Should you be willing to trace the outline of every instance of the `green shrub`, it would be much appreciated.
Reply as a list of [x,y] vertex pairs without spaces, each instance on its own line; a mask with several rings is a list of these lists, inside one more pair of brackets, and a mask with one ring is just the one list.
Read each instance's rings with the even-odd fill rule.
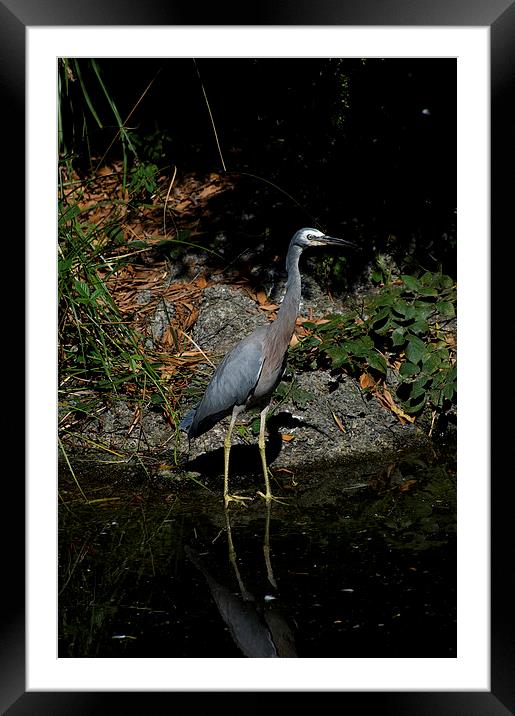
[[454,337],[448,325],[456,316],[456,287],[451,277],[438,273],[426,272],[419,276],[402,275],[400,279],[392,282],[366,297],[362,306],[356,307],[344,315],[331,315],[325,323],[302,323],[308,334],[292,352],[292,361],[300,367],[311,368],[322,366],[338,371],[346,370],[355,375],[370,373],[376,380],[384,382],[387,376],[397,384],[396,392],[405,412],[417,416],[428,403],[434,409],[444,410],[455,402],[457,376]]

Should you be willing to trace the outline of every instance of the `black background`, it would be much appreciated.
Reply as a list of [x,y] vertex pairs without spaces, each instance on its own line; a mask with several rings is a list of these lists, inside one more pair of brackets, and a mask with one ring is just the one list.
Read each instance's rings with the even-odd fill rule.
[[[349,4],[321,1],[314,7],[306,2],[250,3],[244,10],[211,3],[205,8],[198,4],[180,7],[175,3],[156,0],[142,3],[60,0],[46,2],[14,0],[0,4],[0,78],[3,155],[2,189],[4,237],[18,239],[17,254],[9,259],[19,267],[23,260],[21,218],[24,214],[24,193],[25,27],[29,25],[193,24],[424,25],[486,25],[491,27],[492,118],[492,177],[491,184],[492,232],[492,260],[506,252],[513,238],[513,131],[515,116],[511,99],[515,61],[515,5],[504,2],[481,3],[417,0],[382,2],[370,0]],[[492,471],[492,605],[491,692],[415,693],[229,693],[212,694],[194,693],[25,693],[24,540],[24,483],[20,474],[4,469],[3,514],[3,574],[9,576],[2,589],[1,692],[0,709],[8,714],[108,714],[130,708],[146,713],[183,712],[186,707],[194,714],[208,714],[219,708],[254,714],[299,706],[304,710],[333,708],[333,697],[337,709],[349,713],[371,709],[378,713],[401,715],[489,714],[502,716],[515,711],[515,681],[513,597],[513,502],[507,494],[511,481],[510,470]],[[15,306],[18,314],[4,309],[4,333],[9,336],[20,335],[17,346],[24,344],[19,329],[19,311],[24,308],[21,290]],[[492,281],[492,316],[499,317],[505,304],[502,281]],[[503,425],[498,421],[491,438],[493,447],[505,446]],[[22,407],[25,399],[20,385],[11,404]],[[494,392],[491,415],[499,414],[499,400]],[[19,439],[21,422],[10,419]],[[21,364],[19,348],[14,359]]]
[[[380,252],[393,256],[397,264],[409,273],[405,260],[456,277],[456,84],[457,62],[455,58],[328,59],[324,58],[128,58],[96,59],[123,118],[127,116],[138,137],[163,136],[159,167],[170,163],[178,168],[178,184],[185,171],[205,175],[223,168],[201,87],[206,91],[228,177],[234,187],[229,201],[224,196],[211,204],[210,220],[199,227],[209,242],[222,229],[235,257],[241,252],[241,242],[251,246],[265,239],[263,262],[268,265],[277,253],[285,253],[291,236],[298,226],[311,225],[354,242],[361,249],[346,271],[351,283]],[[74,135],[74,166],[88,176],[90,155],[105,156],[106,132],[91,125],[87,138],[80,141],[82,120],[65,108],[81,104],[80,83],[69,83],[70,95],[62,111],[64,136]],[[101,117],[109,117],[109,107],[91,69],[86,66],[81,71],[90,96]],[[135,100],[151,80],[152,84],[142,103],[132,112]],[[144,140],[141,149],[148,152],[153,140]],[[242,212],[253,217],[242,222]]]

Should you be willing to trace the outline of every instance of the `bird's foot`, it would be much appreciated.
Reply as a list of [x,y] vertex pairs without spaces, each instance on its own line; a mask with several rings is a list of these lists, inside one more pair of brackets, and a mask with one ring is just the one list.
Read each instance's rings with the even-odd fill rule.
[[246,500],[250,501],[254,498],[236,495],[232,495],[226,494],[224,498],[225,509],[227,509],[230,502],[234,501],[240,504],[245,507],[248,507],[245,503]]
[[264,499],[267,503],[268,504],[272,501],[277,502],[281,504],[287,505],[288,503],[283,501],[283,499],[280,499],[276,497],[270,493],[266,493],[266,494],[258,490],[257,495],[258,495]]

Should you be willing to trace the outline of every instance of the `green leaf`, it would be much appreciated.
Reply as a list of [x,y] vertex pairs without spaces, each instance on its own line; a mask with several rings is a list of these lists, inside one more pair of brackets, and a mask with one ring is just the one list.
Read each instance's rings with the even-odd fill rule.
[[58,271],[59,275],[67,273],[71,268],[73,264],[73,257],[69,257],[65,259],[59,259],[58,262]]
[[443,394],[444,398],[450,401],[452,401],[456,392],[456,385],[454,381],[450,380],[450,381],[446,383],[443,389]]
[[81,210],[78,204],[73,204],[65,207],[64,211],[59,217],[58,223],[60,227],[67,223],[71,221],[81,213]]
[[436,372],[442,365],[442,357],[438,351],[435,351],[428,354],[423,361],[423,369],[425,374],[430,375]]
[[405,378],[410,377],[419,373],[420,371],[420,367],[408,361],[401,365],[399,372],[401,376]]
[[300,345],[304,348],[307,348],[318,347],[321,342],[321,339],[316,336],[311,335],[313,336],[308,336],[302,340]]
[[434,303],[419,299],[414,301],[414,307],[416,308],[416,312],[417,318],[427,319],[429,315],[433,312],[434,308]]
[[305,408],[308,404],[314,400],[314,396],[309,392],[299,387],[296,387],[292,390],[291,397],[294,403],[300,408]]
[[348,353],[362,358],[366,357],[369,352],[374,346],[373,341],[371,337],[366,335],[353,340],[347,341],[344,342],[343,347]]
[[74,286],[77,292],[81,298],[85,299],[89,299],[91,293],[89,285],[81,281],[75,280],[74,282]]
[[81,89],[85,100],[87,105],[99,128],[102,129],[103,125],[96,111],[93,103],[90,98],[86,85],[82,77],[80,66],[78,59],[73,60],[75,72],[78,78]]
[[411,308],[411,305],[404,301],[400,300],[395,302],[395,303],[392,307],[394,312],[401,317],[406,318],[406,314],[408,313]]
[[405,342],[405,329],[402,327],[397,327],[392,333],[391,338],[392,336],[392,341],[394,346],[402,346]]
[[254,435],[255,435],[259,434],[260,428],[260,418],[258,417],[253,420],[250,425],[250,428],[253,434]]
[[149,194],[156,190],[157,184],[156,178],[158,170],[157,166],[151,163],[147,164],[140,164],[132,171],[129,187],[129,192],[137,192],[144,187]]
[[277,397],[282,398],[283,398],[288,394],[289,390],[289,384],[283,381],[281,381],[281,382],[277,387],[275,393]]
[[447,317],[455,317],[455,309],[453,303],[449,301],[440,301],[436,303],[436,308],[441,315]]
[[403,403],[403,406],[408,413],[414,413],[419,411],[423,406],[425,402],[427,397],[425,391],[420,392],[415,395],[410,395],[409,399]]
[[409,396],[410,396],[410,400],[414,400],[420,396],[426,394],[426,388],[428,381],[426,376],[424,376],[416,380],[411,384],[411,388]]
[[415,277],[408,275],[401,275],[401,279],[405,285],[408,290],[414,293],[419,293],[421,287],[419,281]]
[[425,319],[421,318],[415,321],[414,323],[409,326],[410,331],[418,335],[421,334],[427,334],[429,330],[428,322]]
[[438,295],[438,291],[434,288],[429,286],[422,286],[421,284],[420,288],[419,293],[422,296],[436,296]]
[[443,404],[443,390],[437,388],[433,388],[429,393],[429,398],[435,407],[441,408]]
[[317,324],[313,322],[309,321],[305,321],[302,325],[303,325],[303,327],[309,330],[314,330],[317,328]]
[[90,62],[99,83],[109,104],[117,122],[119,133],[123,142],[127,142],[129,147],[135,156],[137,156],[136,150],[130,139],[129,135],[122,120],[117,108],[102,79],[99,66],[95,59],[91,59]]
[[123,230],[118,222],[114,222],[106,226],[105,231],[108,238],[122,245],[125,241]]
[[374,321],[373,330],[376,334],[380,335],[384,335],[388,333],[392,328],[392,321],[388,318],[383,318],[379,321]]
[[[319,325],[314,324],[315,327],[318,333],[322,333],[330,331],[339,328],[340,326],[344,326],[346,322],[344,317],[337,316],[339,317],[334,317],[329,319],[327,323]],[[303,323],[304,326],[308,325],[308,323]]]
[[452,278],[447,275],[442,274],[440,277],[440,284],[444,289],[448,289],[454,286],[454,282]]
[[387,364],[384,356],[379,353],[375,351],[369,353],[366,357],[367,362],[370,367],[375,369],[386,375],[387,370]]
[[414,335],[410,335],[407,345],[405,349],[405,355],[409,362],[416,364],[420,362],[426,352],[426,345],[421,339]]
[[389,317],[391,313],[390,308],[391,307],[382,307],[376,314],[372,319],[373,325],[380,322]]
[[348,352],[344,348],[337,346],[330,348],[326,349],[326,354],[331,358],[332,367],[336,369],[347,363],[349,359]]
[[419,313],[418,309],[415,305],[411,304],[407,308],[404,315],[405,320],[412,320],[417,318]]
[[368,310],[373,310],[385,306],[392,306],[398,302],[400,293],[399,287],[388,287],[388,289],[381,290],[380,293],[371,295],[366,298],[365,303]]
[[436,288],[439,284],[440,279],[440,275],[441,274],[427,271],[420,278],[420,282],[425,286],[432,287]]

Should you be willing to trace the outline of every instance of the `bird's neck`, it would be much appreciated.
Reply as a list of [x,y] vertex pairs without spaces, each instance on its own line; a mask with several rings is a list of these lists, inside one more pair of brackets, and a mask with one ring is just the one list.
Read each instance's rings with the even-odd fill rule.
[[282,332],[290,334],[290,338],[293,333],[299,309],[301,297],[301,278],[298,264],[300,256],[302,252],[301,248],[295,247],[295,251],[288,251],[287,269],[288,277],[286,288],[285,295],[278,312],[277,318],[273,325]]

